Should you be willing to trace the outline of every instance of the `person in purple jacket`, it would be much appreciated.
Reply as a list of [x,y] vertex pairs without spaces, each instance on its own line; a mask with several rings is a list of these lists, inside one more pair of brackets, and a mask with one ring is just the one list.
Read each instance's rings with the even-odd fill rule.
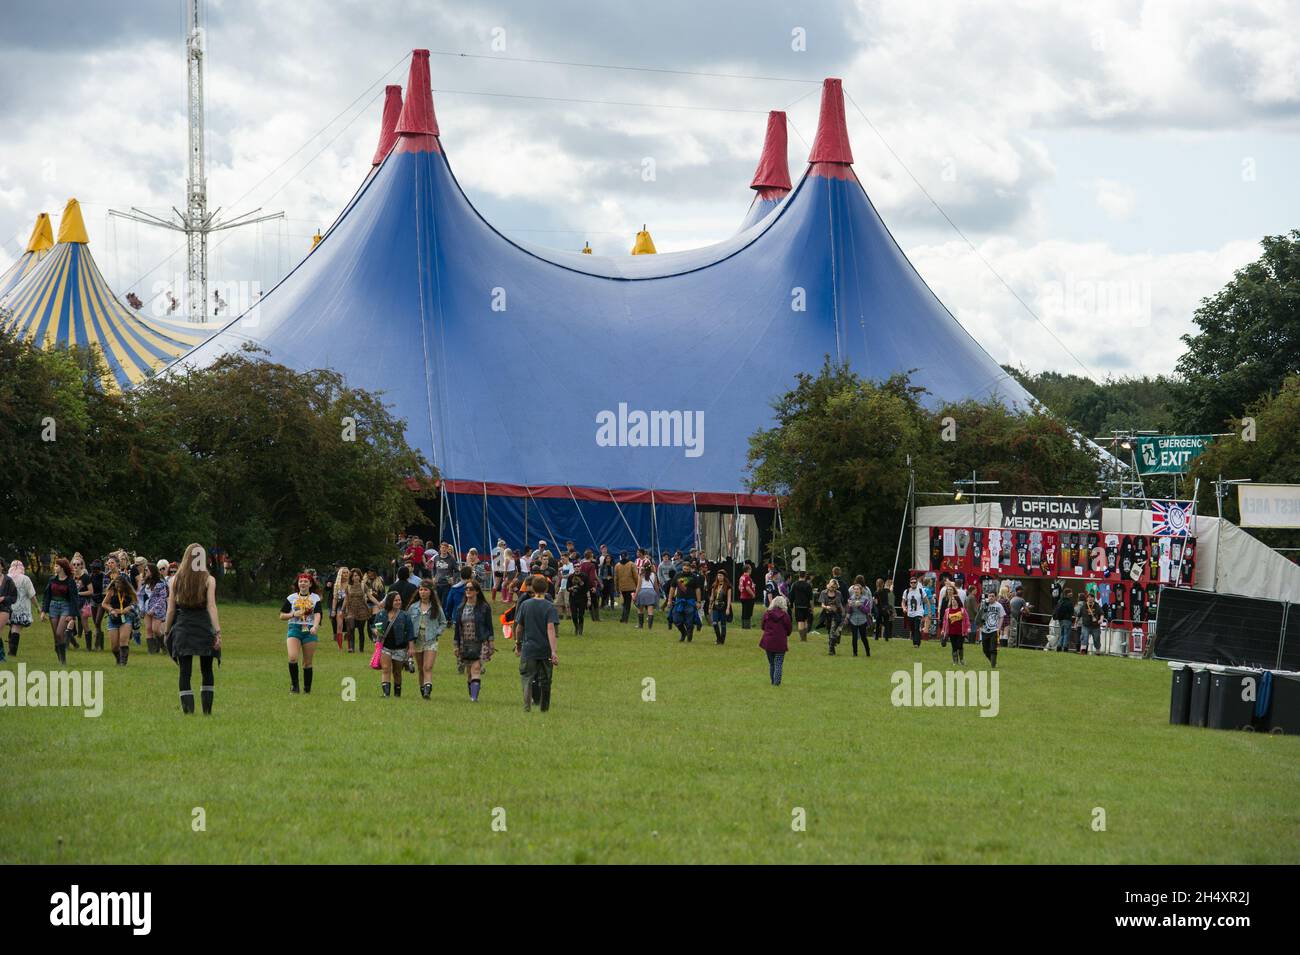
[[786,598],[782,596],[775,596],[771,600],[768,608],[763,615],[761,622],[762,634],[759,645],[767,654],[771,686],[780,686],[782,677],[783,660],[788,648],[788,638],[792,629]]

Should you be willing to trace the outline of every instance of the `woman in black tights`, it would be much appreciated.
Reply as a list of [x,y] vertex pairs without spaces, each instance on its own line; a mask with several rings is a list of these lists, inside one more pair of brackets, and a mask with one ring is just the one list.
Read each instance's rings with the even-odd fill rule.
[[198,544],[191,544],[186,549],[170,586],[164,632],[168,634],[168,649],[180,668],[179,685],[182,714],[191,715],[195,712],[194,697],[191,685],[194,656],[199,658],[202,682],[200,688],[203,715],[211,715],[215,688],[214,684],[213,659],[219,656],[221,644],[215,579],[209,571],[207,552]]

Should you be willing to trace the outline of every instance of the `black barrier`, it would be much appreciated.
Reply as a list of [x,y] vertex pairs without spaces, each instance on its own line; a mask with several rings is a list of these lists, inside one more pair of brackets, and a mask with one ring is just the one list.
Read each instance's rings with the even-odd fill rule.
[[1170,714],[1170,723],[1174,725],[1187,725],[1189,720],[1192,680],[1192,669],[1179,664],[1171,663],[1172,680]]
[[1226,667],[1210,667],[1210,686],[1206,726],[1213,729],[1254,730],[1255,702],[1259,694],[1263,671]]
[[1281,674],[1275,673],[1272,680],[1271,693],[1271,704],[1266,718],[1261,728],[1271,733],[1300,734],[1300,674]]
[[1211,682],[1210,673],[1205,666],[1198,665],[1190,668],[1192,672],[1192,686],[1190,695],[1188,724],[1194,726],[1205,727],[1207,722]]
[[1300,670],[1300,606],[1273,601],[1175,588],[1162,588],[1156,625],[1154,655],[1160,659],[1263,669]]

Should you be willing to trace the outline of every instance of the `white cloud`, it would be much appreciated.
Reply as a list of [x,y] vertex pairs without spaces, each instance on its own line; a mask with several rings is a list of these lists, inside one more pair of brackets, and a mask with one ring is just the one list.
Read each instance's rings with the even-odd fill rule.
[[[994,275],[964,243],[952,242],[908,249],[909,258],[948,308],[997,361],[1038,371],[1051,369],[1103,378],[1108,375],[1171,373],[1184,348],[1179,336],[1196,330],[1191,318],[1201,299],[1216,292],[1241,267],[1257,258],[1260,251],[1256,242],[1232,241],[1213,251],[1161,254],[1119,254],[1102,243],[1044,242],[1024,246],[1013,240],[989,240],[976,247],[998,275]],[[1035,321],[996,276],[1000,275],[1043,322]]]
[[1100,179],[1096,181],[1096,203],[1109,218],[1117,222],[1124,222],[1131,218],[1136,204],[1136,195],[1131,188],[1114,180]]

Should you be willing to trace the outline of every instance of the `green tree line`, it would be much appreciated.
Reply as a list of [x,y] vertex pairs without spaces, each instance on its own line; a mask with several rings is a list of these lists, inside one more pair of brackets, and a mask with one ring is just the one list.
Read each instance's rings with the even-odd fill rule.
[[37,349],[0,332],[0,512],[0,558],[81,551],[88,561],[119,547],[153,558],[177,556],[192,540],[228,553],[236,569],[236,579],[224,583],[241,596],[258,596],[271,586],[283,586],[303,566],[323,566],[336,560],[378,564],[390,555],[394,533],[421,517],[412,481],[428,484],[434,475],[404,438],[404,426],[375,394],[348,387],[330,371],[295,372],[250,350],[223,357],[205,369],[171,371],[125,394],[111,388],[100,352],[80,349]]

